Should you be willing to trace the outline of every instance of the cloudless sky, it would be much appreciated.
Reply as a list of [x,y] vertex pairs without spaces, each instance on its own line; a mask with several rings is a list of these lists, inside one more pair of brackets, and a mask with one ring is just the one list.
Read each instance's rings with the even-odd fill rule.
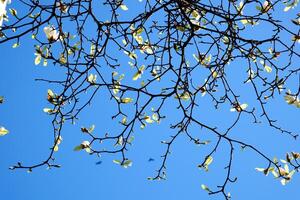
[[[149,125],[143,131],[135,130],[135,139],[127,154],[133,162],[132,167],[125,169],[113,163],[112,159],[118,159],[118,155],[105,155],[101,158],[90,156],[84,152],[74,152],[73,148],[87,138],[80,132],[80,127],[96,124],[95,132],[106,131],[112,131],[115,124],[111,119],[112,108],[108,98],[86,109],[80,116],[80,120],[74,125],[67,123],[63,130],[63,140],[59,150],[55,155],[55,162],[63,166],[59,169],[46,170],[44,166],[29,173],[22,170],[12,170],[7,169],[19,161],[25,164],[33,164],[47,158],[52,142],[51,118],[43,112],[43,108],[49,106],[46,100],[46,94],[49,87],[46,83],[33,81],[37,78],[52,76],[56,73],[50,62],[48,67],[34,66],[34,43],[29,34],[21,43],[20,48],[12,49],[13,42],[0,45],[0,95],[5,96],[5,103],[0,106],[0,124],[10,130],[9,134],[0,138],[0,150],[1,154],[0,165],[0,199],[15,200],[62,200],[101,199],[118,200],[141,199],[145,200],[156,199],[210,199],[215,200],[222,199],[219,195],[209,196],[200,186],[204,184],[212,188],[223,183],[225,176],[225,167],[228,156],[228,148],[227,144],[221,144],[207,173],[197,168],[214,143],[206,146],[197,146],[183,137],[179,137],[172,147],[172,152],[167,163],[167,181],[148,181],[147,177],[155,175],[155,171],[160,165],[161,160],[160,156],[164,153],[165,147],[160,141],[169,139],[174,132],[168,128],[169,124],[168,118],[159,125]],[[299,174],[295,174],[291,182],[284,186],[270,175],[266,177],[261,173],[255,171],[254,167],[266,167],[267,163],[250,150],[241,151],[237,145],[235,150],[232,176],[238,177],[237,182],[226,187],[235,200],[271,199],[275,200],[284,199],[294,200],[299,199],[298,193],[300,181]],[[251,119],[245,116],[233,131],[232,136],[243,140],[254,145],[271,157],[284,158],[286,151],[300,151],[299,142],[279,133],[263,124],[251,125]],[[294,131],[299,131],[299,110],[286,104],[282,96],[277,96],[278,98],[270,101],[269,112],[282,126]],[[199,115],[211,123],[222,125],[228,123],[227,116],[234,115],[227,107],[220,111],[209,110],[210,99],[204,105],[210,112],[205,109]],[[170,116],[176,116],[176,109],[168,109],[166,114]],[[208,133],[204,134],[205,138],[214,141],[214,137]],[[194,126],[194,133],[204,131]],[[154,162],[148,162],[148,158],[153,158]],[[247,91],[239,91],[247,96]],[[99,165],[95,165],[99,161],[103,162]]]

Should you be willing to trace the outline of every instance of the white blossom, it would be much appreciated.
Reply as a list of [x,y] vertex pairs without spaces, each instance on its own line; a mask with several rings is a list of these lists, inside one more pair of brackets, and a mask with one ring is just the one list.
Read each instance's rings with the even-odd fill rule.
[[7,4],[10,4],[11,2],[11,0],[0,0],[0,29],[3,23],[3,21],[6,16],[6,8]]
[[45,29],[43,29],[45,33],[48,40],[50,41],[54,41],[58,40],[59,36],[59,33],[53,26],[49,25],[45,27],[43,28]]

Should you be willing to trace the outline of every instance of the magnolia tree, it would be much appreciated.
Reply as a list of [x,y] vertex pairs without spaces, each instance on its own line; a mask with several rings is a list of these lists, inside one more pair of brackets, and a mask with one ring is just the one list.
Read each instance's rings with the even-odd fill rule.
[[[225,169],[225,178],[223,183],[214,189],[202,184],[202,188],[210,194],[222,194],[226,200],[231,197],[226,185],[237,180],[232,175],[232,164],[236,146],[251,150],[259,157],[265,160],[265,166],[258,166],[255,170],[266,175],[270,173],[285,186],[299,169],[300,152],[286,152],[285,158],[279,159],[270,157],[254,145],[235,138],[231,135],[232,130],[240,123],[242,117],[246,116],[250,124],[262,123],[291,140],[297,139],[297,130],[290,130],[275,121],[276,116],[271,116],[267,109],[270,99],[278,98],[296,109],[300,107],[299,92],[300,94],[299,71],[300,13],[295,13],[298,0],[273,1],[249,0],[240,1],[230,0],[212,1],[182,0],[141,0],[137,1],[117,0],[51,0],[24,0],[20,1],[0,0],[0,43],[11,43],[13,48],[19,47],[24,40],[34,40],[34,65],[59,67],[60,76],[56,79],[50,79],[46,75],[38,80],[49,84],[47,95],[48,107],[43,109],[52,120],[53,132],[53,144],[48,156],[42,161],[32,165],[19,162],[9,169],[24,169],[30,171],[43,166],[54,168],[60,167],[53,159],[63,140],[63,127],[67,122],[75,123],[84,109],[89,105],[98,103],[95,99],[97,93],[103,91],[116,112],[111,116],[118,127],[110,133],[94,133],[95,126],[81,127],[81,132],[87,137],[86,141],[79,141],[74,151],[84,151],[92,155],[118,154],[121,159],[112,161],[125,168],[132,166],[132,161],[127,156],[127,150],[135,150],[131,145],[134,141],[134,132],[155,124],[164,123],[168,118],[168,110],[172,105],[176,118],[170,124],[170,138],[160,142],[166,147],[161,157],[160,166],[150,180],[166,179],[166,167],[173,143],[181,135],[189,139],[193,145],[204,146],[210,150],[197,167],[207,170],[213,164],[214,155],[225,153],[218,150],[222,142],[229,147],[228,162],[224,163]],[[234,117],[230,124],[219,127],[212,123],[207,123],[199,113],[209,105],[213,105],[213,110],[227,110],[214,117],[224,118],[227,114]],[[201,131],[194,131],[195,127],[215,136],[215,141],[204,140]],[[243,97],[242,88],[247,88],[254,98],[248,100]],[[8,134],[8,127],[1,127],[0,135]],[[0,103],[5,103],[5,98],[1,96]],[[16,10],[15,2],[22,9]]]

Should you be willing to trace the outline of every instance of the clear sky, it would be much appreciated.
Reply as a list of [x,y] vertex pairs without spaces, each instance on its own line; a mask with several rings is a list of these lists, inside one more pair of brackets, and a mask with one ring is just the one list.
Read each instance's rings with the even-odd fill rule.
[[[66,124],[63,131],[63,142],[55,156],[57,164],[61,164],[62,168],[48,170],[44,167],[35,170],[31,173],[21,170],[10,171],[8,168],[20,161],[25,164],[34,164],[46,158],[52,143],[51,118],[43,112],[43,108],[49,106],[46,100],[46,95],[49,84],[34,81],[34,79],[49,76],[55,76],[56,72],[51,64],[47,67],[34,65],[34,50],[33,43],[29,34],[21,43],[20,47],[12,49],[13,42],[0,45],[0,95],[5,96],[5,103],[0,106],[0,124],[10,130],[9,134],[0,138],[0,150],[1,154],[0,167],[0,199],[15,200],[58,200],[105,199],[118,200],[141,199],[145,200],[156,199],[208,199],[217,200],[222,198],[218,195],[209,197],[205,191],[200,188],[202,183],[212,188],[223,183],[225,172],[224,168],[228,157],[228,145],[221,145],[208,172],[201,170],[196,166],[203,161],[203,156],[209,151],[209,147],[197,146],[184,137],[180,137],[172,147],[172,151],[167,164],[167,181],[148,181],[147,177],[155,175],[155,171],[160,165],[161,159],[165,146],[160,143],[161,140],[168,140],[173,132],[168,128],[169,124],[168,118],[159,125],[151,125],[142,130],[136,130],[134,143],[130,148],[128,154],[133,161],[132,167],[125,169],[113,163],[112,159],[119,159],[117,155],[104,155],[101,159],[83,152],[74,152],[73,148],[86,138],[80,131],[80,127],[96,124],[95,132],[104,131],[112,131],[116,122],[112,122],[110,115],[113,109],[108,100],[103,100],[101,104],[96,104],[90,107],[80,115],[80,120],[74,125]],[[241,151],[237,145],[235,150],[233,168],[233,175],[238,177],[236,183],[230,184],[227,189],[235,200],[286,199],[293,200],[299,199],[297,193],[299,189],[300,179],[299,174],[295,174],[292,181],[284,187],[270,175],[266,177],[261,173],[255,171],[254,167],[266,167],[267,163],[250,150]],[[249,117],[244,117],[241,122],[233,131],[232,135],[256,146],[271,157],[284,158],[286,151],[300,151],[299,142],[279,133],[263,124],[251,125]],[[277,99],[271,101],[268,108],[271,115],[279,121],[283,126],[295,131],[299,131],[299,110],[286,104],[282,96],[277,96]],[[220,111],[203,111],[200,115],[206,118],[211,123],[226,124],[230,118],[226,117],[235,114],[229,112],[229,106]],[[176,109],[170,109],[166,114],[176,117]],[[204,137],[213,141],[215,138],[208,134]],[[240,92],[247,97],[247,90]],[[149,162],[148,158],[153,158],[154,162]],[[194,132],[201,131],[194,127]],[[99,165],[95,165],[99,161],[103,162]],[[211,101],[207,100],[207,105]]]

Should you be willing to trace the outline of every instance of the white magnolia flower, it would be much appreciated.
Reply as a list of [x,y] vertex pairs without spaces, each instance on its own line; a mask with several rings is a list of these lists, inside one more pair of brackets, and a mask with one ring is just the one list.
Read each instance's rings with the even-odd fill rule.
[[82,148],[85,149],[83,148],[88,148],[90,144],[90,142],[88,141],[83,141],[81,144]]
[[268,12],[272,7],[272,3],[271,5],[270,1],[266,0],[263,4],[263,6],[261,11],[264,13]]
[[10,4],[11,2],[11,0],[0,0],[0,27],[2,26],[4,18],[5,18],[6,14],[6,8],[7,4]]
[[59,36],[59,33],[58,32],[53,26],[49,25],[45,27],[43,28],[45,29],[43,29],[45,33],[48,40],[53,42],[54,41],[58,40]]
[[240,112],[244,110],[248,107],[248,104],[244,103],[245,104],[233,103],[233,107],[229,110],[232,112],[236,112],[234,111]]
[[298,35],[293,35],[292,37],[292,41],[294,41],[300,43],[300,36]]
[[61,1],[59,2],[58,3],[57,1],[56,6],[61,12],[66,13],[67,13],[69,8],[66,4]]

